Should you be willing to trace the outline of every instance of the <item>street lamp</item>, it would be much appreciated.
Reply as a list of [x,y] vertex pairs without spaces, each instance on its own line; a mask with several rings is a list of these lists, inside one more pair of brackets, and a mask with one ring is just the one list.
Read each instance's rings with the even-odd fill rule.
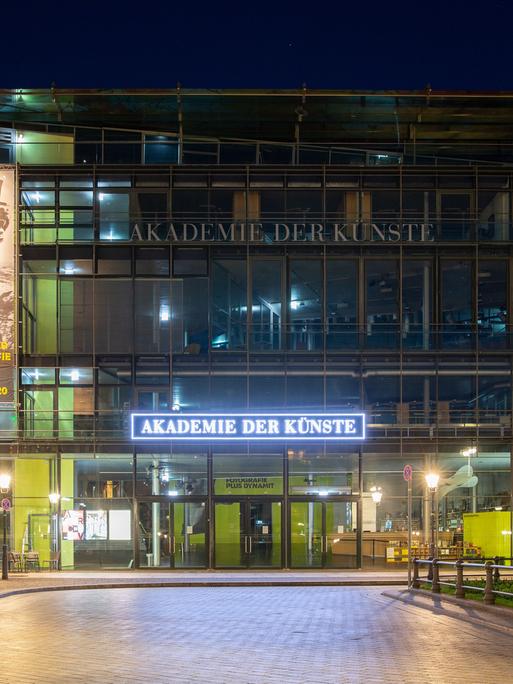
[[370,489],[371,495],[373,502],[377,505],[381,502],[382,496],[383,495],[382,488],[377,486],[372,486]]
[[[435,511],[435,497],[440,477],[439,473],[433,471],[425,474],[425,480],[431,494],[431,532],[430,555],[432,560],[436,558],[435,533],[436,516]],[[432,580],[433,576],[433,568],[432,564],[429,566],[428,579]]]
[[[8,560],[7,537],[7,507],[3,507],[3,533],[2,556],[2,580],[8,580]],[[11,476],[7,473],[2,473],[0,476],[0,492],[5,493],[9,492],[11,481]]]
[[51,504],[55,505],[59,502],[60,498],[60,494],[58,493],[50,493],[49,496],[49,500]]

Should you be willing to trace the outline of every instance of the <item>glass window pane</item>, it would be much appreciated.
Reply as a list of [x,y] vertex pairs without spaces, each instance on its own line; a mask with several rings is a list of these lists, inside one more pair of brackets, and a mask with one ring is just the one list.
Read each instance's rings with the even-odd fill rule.
[[[170,376],[169,361],[169,356],[141,356],[136,359],[135,367],[136,379],[136,384],[152,386],[155,385],[164,385],[169,387]],[[161,410],[169,408],[169,402],[168,393],[166,391],[165,406],[162,405],[150,407],[146,407],[138,406],[141,408],[149,408],[149,410]]]
[[213,265],[213,300],[212,323],[212,336],[211,345],[213,349],[223,349],[227,350],[244,349],[246,342],[246,322],[247,304],[246,281],[246,259],[215,259]]
[[23,281],[23,301],[22,316],[23,348],[25,353],[52,354],[57,353],[57,282],[55,278],[40,276],[24,276]]
[[97,247],[97,272],[101,275],[131,275],[131,250],[127,247]]
[[88,177],[80,178],[61,178],[59,184],[61,188],[88,188],[93,187],[93,182],[92,178],[86,178]]
[[296,408],[301,409],[322,410],[324,407],[324,384],[323,377],[317,376],[293,376],[289,375],[287,378],[287,399],[286,404],[287,408],[295,409]]
[[98,359],[98,384],[110,385],[131,384],[132,374],[130,359],[126,358],[122,360],[118,359],[113,359],[109,357],[101,358]]
[[165,248],[151,248],[141,247],[136,249],[135,260],[136,275],[144,275],[165,276],[169,276],[169,250]]
[[497,192],[491,191],[479,191],[478,196],[478,240],[497,240],[501,241],[508,240],[510,235],[510,196],[508,192]]
[[357,307],[357,262],[352,260],[328,260],[326,264],[326,281],[327,305],[326,318],[327,332],[326,345],[328,349],[353,349],[358,346]]
[[438,415],[438,422],[442,424],[447,423],[475,423],[476,387],[476,377],[469,374],[467,375],[447,375],[439,376],[438,381],[438,401],[437,405]]
[[188,411],[203,410],[209,411],[210,406],[210,389],[208,377],[194,376],[183,376],[173,375],[172,384],[172,405]]
[[148,353],[155,352],[167,353],[170,349],[171,306],[169,281],[135,280],[135,351]]
[[274,409],[278,409],[285,406],[285,378],[278,376],[258,376],[249,376],[249,402],[250,408]]
[[252,348],[256,350],[273,350],[281,348],[282,285],[282,260],[258,259],[254,258],[252,262],[252,319],[251,332]]
[[[119,437],[123,438],[126,435],[129,418],[130,409],[132,405],[132,388],[124,386],[99,386],[96,390],[97,413],[96,416],[96,432],[97,436],[108,438]],[[104,368],[101,372],[102,377],[100,380],[100,370],[98,374],[100,382],[104,381],[106,377],[111,383],[116,369]],[[112,374],[107,373],[112,370]]]
[[389,376],[373,375],[364,379],[364,393],[365,407],[368,412],[368,422],[378,424],[397,423],[398,411],[400,403],[400,380],[399,376]]
[[478,265],[478,319],[477,323],[479,339],[479,347],[484,348],[504,348],[508,343],[508,262],[504,260],[479,260]]
[[326,408],[351,409],[357,409],[361,408],[360,387],[360,377],[345,376],[328,376],[326,379]]
[[511,375],[500,375],[486,376],[478,375],[478,397],[479,423],[494,423],[509,426],[511,423]]
[[138,496],[163,495],[174,496],[201,495],[207,493],[207,457],[206,453],[183,447],[172,452],[174,453],[137,454],[137,472],[136,491]]
[[402,342],[404,347],[419,349],[429,349],[431,345],[432,299],[431,271],[432,269],[431,262],[426,260],[403,260],[403,309]]
[[141,142],[141,133],[135,132],[108,130],[104,130],[104,164],[140,164],[142,155]]
[[127,280],[97,280],[95,284],[95,348],[98,353],[132,352],[133,333],[132,326],[133,311],[132,282]]
[[185,248],[175,247],[173,251],[173,276],[206,276],[208,272],[208,253],[206,249],[202,248]]
[[31,368],[25,367],[27,368],[21,368],[21,383],[24,385],[37,385],[44,384],[55,385],[55,369],[42,367]]
[[100,240],[125,240],[129,239],[129,195],[121,193],[111,193],[102,191],[98,193],[100,221]]
[[59,339],[61,353],[91,353],[93,349],[93,280],[68,278],[59,282],[60,294]]
[[289,476],[289,495],[323,495],[350,494],[358,492],[358,455],[330,448],[325,451],[309,444],[302,445],[294,444],[288,448]]
[[38,190],[21,191],[21,204],[24,206],[37,208],[38,207],[55,206],[55,192],[47,190]]
[[247,378],[244,376],[211,376],[210,406],[212,410],[219,410],[223,409],[234,410],[244,409],[247,404]]
[[80,206],[92,206],[93,202],[93,191],[82,191],[76,190],[74,191],[60,191],[59,197],[60,205],[65,207]]
[[239,454],[223,453],[216,449],[213,456],[214,493],[218,495],[278,495],[283,493],[283,460],[281,454],[255,453],[243,453]]
[[209,215],[209,199],[207,190],[174,190],[172,200],[172,215],[174,220],[187,222],[196,220],[203,217],[207,219]]
[[402,380],[402,403],[400,406],[400,422],[404,424],[431,424],[436,422],[435,408],[436,408],[436,380],[434,376],[424,375],[419,371],[416,375],[403,375]]
[[439,194],[439,210],[440,214],[439,235],[439,239],[452,241],[473,239],[475,233],[472,218],[474,213],[472,210],[472,197],[471,193],[444,192]]
[[322,265],[320,259],[290,259],[289,290],[289,304],[288,308],[289,322],[289,333],[288,348],[294,350],[313,351],[323,348],[323,300]]
[[397,348],[399,340],[399,321],[398,300],[399,296],[398,279],[398,262],[390,259],[368,260],[366,263],[366,346],[372,348]]
[[171,289],[172,301],[172,348],[174,353],[191,355],[191,357],[198,356],[208,350],[208,280],[204,278],[188,278],[181,280],[173,280]]
[[442,281],[442,344],[444,348],[469,348],[473,345],[472,322],[472,265],[470,261],[446,261],[441,261]]
[[93,368],[61,368],[59,372],[59,381],[61,385],[93,385]]
[[144,149],[144,164],[176,164],[178,161],[178,143],[176,139],[165,135],[152,135],[146,134],[144,138],[145,142]]

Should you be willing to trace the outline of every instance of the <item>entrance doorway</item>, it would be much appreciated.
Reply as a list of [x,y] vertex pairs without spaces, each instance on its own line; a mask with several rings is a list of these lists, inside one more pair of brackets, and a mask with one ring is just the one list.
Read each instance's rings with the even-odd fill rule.
[[313,500],[291,501],[290,508],[289,526],[290,532],[290,567],[295,568],[357,568],[357,504],[355,500],[345,499],[346,500],[326,501]]
[[202,568],[207,567],[208,562],[207,551],[207,524],[206,501],[168,501],[154,500],[141,502],[139,506],[139,567]]
[[215,501],[215,567],[220,568],[255,568],[282,567],[282,501],[254,499],[252,500],[231,500]]

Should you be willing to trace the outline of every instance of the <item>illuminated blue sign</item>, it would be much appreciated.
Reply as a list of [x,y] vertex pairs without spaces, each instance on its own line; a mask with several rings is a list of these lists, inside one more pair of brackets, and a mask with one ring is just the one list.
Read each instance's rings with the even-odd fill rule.
[[133,440],[146,441],[154,440],[207,441],[277,440],[290,441],[320,440],[324,441],[359,440],[365,439],[365,413],[298,413],[276,414],[241,413],[184,414],[178,413],[132,413],[131,418],[131,436]]

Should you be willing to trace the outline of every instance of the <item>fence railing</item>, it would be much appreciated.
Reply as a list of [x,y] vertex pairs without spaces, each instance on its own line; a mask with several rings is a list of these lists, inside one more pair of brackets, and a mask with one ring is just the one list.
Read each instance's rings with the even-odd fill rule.
[[[423,584],[430,584],[432,592],[436,594],[441,592],[441,586],[447,586],[455,589],[455,597],[465,599],[467,592],[477,592],[483,594],[483,602],[488,605],[494,605],[497,596],[500,596],[513,599],[513,592],[504,591],[497,588],[497,584],[506,577],[513,581],[513,566],[502,565],[491,560],[481,563],[465,562],[461,559],[454,561],[445,561],[434,558],[430,559],[414,559],[412,587],[417,589]],[[468,570],[472,571],[472,579],[484,580],[484,586],[466,583],[469,579],[469,575],[465,574]],[[456,574],[445,573],[441,575],[440,570],[448,569],[454,568]],[[424,565],[428,570],[427,576],[421,576],[421,569]],[[499,557],[494,560],[499,561]]]

